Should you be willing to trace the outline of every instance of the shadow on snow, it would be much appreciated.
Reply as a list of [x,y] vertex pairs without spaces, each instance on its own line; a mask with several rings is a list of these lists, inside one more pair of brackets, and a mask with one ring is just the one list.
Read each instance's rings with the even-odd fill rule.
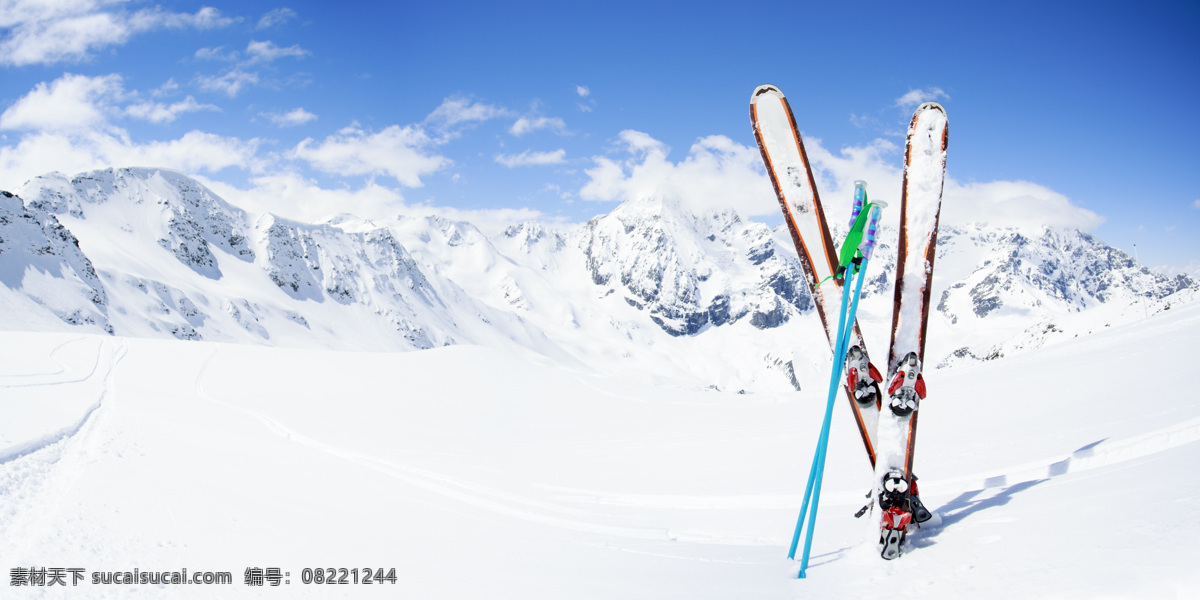
[[[985,480],[981,488],[964,492],[935,510],[934,512],[941,517],[941,522],[935,526],[922,528],[920,537],[911,540],[912,545],[917,548],[934,545],[934,539],[946,528],[954,525],[981,511],[1006,505],[1018,494],[1052,479],[1069,473],[1072,460],[1090,456],[1094,448],[1107,440],[1102,439],[1077,449],[1069,457],[1048,465],[1044,477],[1014,482],[1009,481],[1010,475],[1002,475],[991,477]],[[997,488],[1003,488],[994,494],[984,495],[988,491]]]

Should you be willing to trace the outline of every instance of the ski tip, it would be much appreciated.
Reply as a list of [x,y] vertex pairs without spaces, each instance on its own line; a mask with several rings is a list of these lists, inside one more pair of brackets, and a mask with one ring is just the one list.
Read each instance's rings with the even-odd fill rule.
[[754,91],[751,98],[751,104],[755,104],[761,96],[767,95],[783,99],[784,95],[776,86],[768,84],[764,84],[757,87]]
[[942,113],[944,116],[946,113],[944,107],[937,102],[929,101],[930,102],[925,102],[920,105],[915,112],[914,115],[918,115],[929,110],[935,110]]

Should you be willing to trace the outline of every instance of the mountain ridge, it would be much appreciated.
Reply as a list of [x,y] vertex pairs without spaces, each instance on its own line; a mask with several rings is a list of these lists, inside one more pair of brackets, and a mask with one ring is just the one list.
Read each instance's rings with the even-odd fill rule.
[[[742,219],[734,209],[696,213],[679,200],[652,198],[629,201],[582,224],[562,228],[526,220],[490,237],[468,222],[430,216],[372,222],[345,215],[307,224],[269,214],[251,215],[185,175],[164,169],[129,168],[37,177],[1,200],[0,239],[17,241],[0,247],[1,302],[18,309],[4,328],[79,328],[108,334],[383,351],[413,350],[458,343],[493,345],[538,353],[564,364],[617,373],[638,365],[636,376],[727,389],[796,389],[828,367],[828,349],[790,241],[780,228]],[[1002,355],[1096,329],[1092,321],[1136,318],[1133,307],[1142,313],[1192,299],[1200,286],[1186,274],[1167,279],[1083,232],[1045,228],[1039,236],[1011,229],[942,225],[930,336],[934,363],[945,366]],[[894,232],[883,231],[865,290],[860,319],[871,348],[882,348],[890,318]]]

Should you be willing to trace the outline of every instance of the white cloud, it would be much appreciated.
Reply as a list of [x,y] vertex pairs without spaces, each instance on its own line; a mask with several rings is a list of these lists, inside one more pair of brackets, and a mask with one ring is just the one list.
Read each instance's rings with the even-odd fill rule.
[[[200,30],[208,30],[226,27],[241,21],[240,17],[224,17],[219,10],[213,7],[203,7],[195,13],[178,13],[165,11],[158,7],[145,9],[132,13],[118,13],[133,25],[134,32],[150,31],[164,29],[177,29],[192,28]],[[125,2],[110,2],[106,0],[102,3],[122,4]]]
[[[243,67],[272,62],[281,58],[305,58],[311,53],[297,45],[282,47],[271,41],[263,41],[251,40],[246,47],[244,54],[246,58],[238,66]],[[231,62],[240,60],[243,54],[235,50],[227,49],[223,46],[199,48],[193,55],[198,60]]]
[[178,91],[180,87],[178,83],[172,78],[171,78],[161,86],[151,92],[151,96],[158,98],[164,97],[172,95]]
[[[948,173],[943,192],[941,223],[957,225],[987,223],[994,226],[1017,227],[1036,231],[1045,226],[1074,228],[1089,231],[1103,223],[1104,218],[1092,211],[1074,204],[1067,196],[1035,183],[1024,181],[1000,181],[960,184]],[[902,168],[903,149],[889,141],[878,139],[866,145],[844,147],[836,155],[825,148],[819,139],[809,137],[805,142],[806,150],[814,169],[818,187],[828,219],[834,222],[848,221],[854,181],[859,178],[867,182],[871,199],[889,202],[893,206],[884,212],[884,223],[895,227],[899,222],[899,199],[903,176]]]
[[198,103],[195,98],[189,95],[182,101],[169,104],[145,101],[127,106],[124,111],[126,115],[155,123],[173,122],[181,113],[202,111],[220,111],[216,105]]
[[296,108],[285,113],[260,113],[275,125],[281,127],[289,127],[302,125],[318,119],[317,115],[307,111],[302,108]]
[[665,156],[669,151],[669,147],[665,144],[655,139],[646,133],[633,130],[625,130],[619,133],[619,138],[629,152],[634,153],[660,153]]
[[63,133],[34,133],[23,136],[19,142],[14,145],[0,145],[0,189],[13,190],[36,176],[55,171],[71,174],[110,166],[102,157],[97,154],[95,144],[79,143],[78,139]]
[[110,0],[62,0],[55,2],[36,0],[7,0],[0,9],[0,28],[9,30],[0,40],[0,64],[19,66],[86,60],[97,50],[125,44],[133,35],[155,30],[188,28],[207,29],[226,26],[236,21],[222,16],[216,8],[205,7],[193,14],[168,12],[158,8],[143,9],[134,12],[110,10],[123,3]]
[[212,48],[202,48],[196,51],[194,55],[197,60],[211,60],[236,63],[216,75],[198,75],[194,81],[196,85],[205,91],[223,94],[231,98],[236,97],[244,88],[260,84],[260,73],[254,69],[262,65],[267,65],[281,58],[293,58],[302,59],[311,53],[297,45],[281,47],[271,41],[258,41],[252,40],[248,44],[244,54],[233,50],[226,51],[224,46]]
[[19,130],[47,130],[58,131],[99,126],[106,121],[106,110],[109,105],[124,94],[121,77],[115,74],[93,77],[68,73],[48,84],[44,82],[38,84],[27,94],[18,100],[0,115],[0,129]]
[[923,89],[915,89],[911,90],[899,98],[896,99],[895,106],[905,108],[914,107],[925,101],[936,101],[940,99],[950,100],[948,95],[940,88],[934,87],[927,90]]
[[281,47],[270,41],[261,42],[252,40],[247,47],[245,53],[248,58],[247,64],[265,63],[269,63],[282,58],[304,58],[310,53],[306,50],[302,49],[299,45],[295,45],[287,47]]
[[[35,131],[71,131],[85,129],[103,130],[108,127],[109,118],[124,116],[156,123],[170,122],[187,112],[220,110],[215,105],[198,103],[191,95],[181,101],[169,104],[145,100],[137,101],[137,92],[125,92],[121,76],[114,74],[92,77],[67,73],[50,83],[39,83],[31,91],[8,108],[0,117],[0,129]],[[171,79],[151,95],[158,96],[178,87]]]
[[596,104],[594,99],[590,99],[591,92],[589,87],[580,85],[576,87],[576,94],[582,99],[586,99],[583,101],[575,103],[580,111],[586,113],[592,112]]
[[263,168],[263,161],[257,158],[259,139],[243,140],[193,130],[178,139],[141,144],[133,142],[124,130],[114,129],[110,131],[91,130],[83,131],[47,131],[27,134],[15,145],[0,146],[0,189],[12,189],[35,176],[54,171],[71,174],[105,167],[142,166],[162,167],[193,173],[200,171],[216,172],[229,167],[248,168],[253,171]]
[[1192,202],[1192,207],[1196,209],[1200,209],[1200,198],[1197,199]]
[[[669,147],[645,133],[628,130],[619,135],[626,158],[593,157],[594,167],[585,171],[588,181],[578,193],[583,200],[620,201],[643,198],[674,198],[695,209],[735,208],[746,216],[776,215],[780,208],[764,170],[758,148],[744,146],[722,136],[708,136],[695,143],[681,162],[668,161]],[[942,223],[961,225],[978,222],[1037,230],[1044,226],[1077,228],[1088,232],[1105,221],[1101,216],[1072,202],[1069,197],[1038,184],[1024,181],[1001,181],[961,184],[949,177],[943,190]],[[818,138],[806,138],[805,145],[826,213],[831,224],[848,220],[855,179],[867,180],[870,198],[890,202],[894,207],[884,212],[885,223],[895,226],[899,219],[898,203],[902,178],[903,149],[882,138],[865,145],[842,148],[836,154],[826,149]]]
[[322,187],[317,181],[293,172],[283,171],[250,179],[251,189],[240,189],[223,182],[199,178],[205,185],[230,202],[253,213],[269,213],[304,222],[319,222],[335,215],[347,213],[383,226],[400,215],[418,218],[435,215],[454,221],[469,221],[487,235],[496,235],[512,224],[527,220],[545,218],[540,212],[529,208],[467,210],[418,204],[407,204],[399,191],[370,180],[359,189],[342,188],[330,189]]
[[876,117],[868,115],[859,115],[852,112],[849,116],[849,120],[852,125],[859,129],[872,128],[879,128],[879,119]]
[[160,166],[186,172],[208,171],[213,172],[232,167],[249,167],[251,171],[261,168],[262,161],[256,158],[258,148],[261,143],[260,139],[243,140],[200,131],[190,131],[179,139],[138,144],[132,143],[124,136],[120,138],[113,137],[101,139],[100,148],[107,165],[122,166]]
[[533,166],[559,164],[564,163],[566,153],[564,149],[560,149],[550,152],[535,152],[527,150],[517,155],[500,154],[495,157],[496,162],[510,168],[521,166]]
[[258,22],[256,29],[261,30],[281,25],[296,17],[297,13],[293,10],[289,8],[284,7],[271,10],[262,16]]
[[[855,180],[867,181],[869,196],[873,199],[889,202],[895,207],[902,181],[900,166],[903,159],[903,149],[890,141],[878,138],[865,145],[841,148],[836,154],[826,149],[819,138],[811,137],[804,140],[806,151],[813,169],[818,191],[828,220],[832,223],[839,223],[849,219]],[[884,210],[884,222],[893,225],[898,223],[898,210]]]
[[231,62],[237,60],[241,55],[235,50],[228,50],[223,46],[200,48],[193,55],[196,60]]
[[137,93],[124,91],[121,77],[115,74],[95,77],[67,74],[52,82],[39,84],[0,115],[0,129],[23,131],[19,139],[0,146],[0,183],[13,187],[35,176],[51,171],[71,173],[112,166],[158,166],[187,172],[220,170],[230,167],[261,169],[264,163],[257,155],[259,139],[243,140],[193,130],[178,139],[139,143],[132,140],[127,131],[111,123],[112,119],[131,118],[159,122],[171,121],[184,113],[199,110],[218,110],[216,106],[201,104],[191,97],[171,104],[140,100]]
[[627,130],[620,133],[620,139],[629,158],[619,161],[604,157],[594,157],[595,167],[585,171],[590,180],[580,191],[580,197],[588,200],[613,201],[647,198],[666,198],[678,200],[695,210],[717,209],[734,207],[744,215],[772,214],[778,210],[770,184],[764,173],[759,152],[722,136],[705,137],[693,144],[687,157],[676,164],[666,159],[670,149],[661,142],[642,132]]
[[943,195],[943,217],[950,223],[984,222],[997,226],[1009,226],[1037,230],[1043,226],[1076,228],[1085,231],[1089,231],[1101,225],[1106,219],[1091,210],[1075,205],[1067,196],[1035,183],[1024,181],[997,181],[985,183],[969,183],[964,186],[950,179],[946,184]]
[[321,187],[317,181],[292,171],[278,171],[251,178],[249,189],[242,189],[221,181],[202,180],[206,185],[225,199],[246,210],[257,214],[270,213],[286,218],[309,222],[315,222],[340,213],[349,213],[365,219],[384,219],[393,218],[405,208],[403,196],[396,190],[379,185],[371,180],[355,191],[348,188],[327,189]]
[[510,133],[515,136],[520,136],[533,131],[544,129],[549,129],[561,133],[566,129],[565,123],[561,118],[553,117],[537,117],[533,118],[521,117],[514,123],[510,129]]
[[225,27],[239,21],[241,18],[233,18],[223,17],[218,9],[211,7],[203,7],[194,14],[166,12],[157,8],[142,10],[132,14],[129,19],[137,31],[147,31],[159,29],[172,29],[193,28],[203,30]]
[[460,97],[454,98],[445,98],[442,103],[426,118],[427,122],[446,128],[465,123],[481,122],[510,115],[510,110],[478,102],[473,102],[468,99]]
[[301,142],[290,152],[290,156],[306,161],[314,167],[324,172],[342,175],[389,175],[407,187],[421,187],[420,176],[435,172],[450,164],[449,158],[427,153],[424,148],[432,143],[423,131],[416,127],[392,125],[377,133],[367,133],[356,125],[344,129],[320,142],[308,138]]
[[571,200],[575,195],[569,190],[565,190],[559,185],[550,183],[546,183],[539,191],[545,193],[552,193],[564,200]]
[[235,97],[246,87],[257,84],[259,80],[258,73],[245,71],[236,67],[218,75],[210,76],[200,76],[196,77],[196,83],[202,90],[211,92],[222,93],[231,98]]

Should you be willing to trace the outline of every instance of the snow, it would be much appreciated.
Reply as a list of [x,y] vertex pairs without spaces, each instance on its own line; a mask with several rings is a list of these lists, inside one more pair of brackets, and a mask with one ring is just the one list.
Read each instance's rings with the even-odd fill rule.
[[927,309],[922,298],[927,292],[933,266],[928,258],[930,245],[935,242],[945,169],[946,154],[943,141],[947,125],[946,115],[936,103],[927,103],[919,108],[910,126],[905,166],[903,209],[906,223],[907,247],[902,271],[904,279],[896,281],[903,298],[900,302],[901,309],[895,316],[886,377],[890,378],[897,370],[899,362],[910,352],[916,352],[924,360],[925,349],[922,313]]
[[[822,391],[744,395],[639,384],[570,370],[531,355],[466,345],[405,353],[364,353],[55,333],[1,333],[0,360],[5,418],[0,463],[0,565],[77,567],[95,570],[231,570],[236,582],[221,597],[253,595],[240,581],[247,566],[279,566],[293,575],[287,597],[322,597],[330,591],[297,581],[302,567],[396,566],[398,597],[870,598],[883,589],[898,598],[1194,598],[1199,479],[1186,475],[1200,457],[1200,405],[1187,393],[1144,398],[1166,347],[1186,357],[1200,356],[1200,305],[1195,303],[1077,341],[999,361],[939,372],[923,417],[917,458],[924,500],[943,524],[914,533],[903,557],[887,563],[874,556],[867,522],[852,518],[871,477],[844,403],[837,409],[809,579],[794,580],[797,565],[785,558],[820,417]],[[80,585],[73,597],[125,597],[133,587]],[[1196,360],[1182,360],[1171,375],[1188,382],[1200,375]],[[214,590],[202,586],[171,589],[173,595],[210,598]],[[349,587],[338,592],[355,596],[382,591]],[[44,588],[18,590],[19,597],[41,597]]]
[[[943,523],[916,533],[902,558],[886,564],[872,553],[874,523],[852,519],[873,479],[846,402],[837,402],[809,579],[794,580],[798,565],[785,559],[824,407],[831,355],[785,230],[742,220],[734,211],[695,214],[664,198],[629,202],[576,228],[526,222],[490,237],[469,223],[421,215],[373,223],[344,215],[315,225],[246,213],[181,175],[148,168],[39,178],[0,204],[0,541],[0,568],[41,566],[103,570],[225,570],[236,582],[216,597],[261,596],[242,584],[244,568],[277,566],[292,574],[286,597],[368,594],[428,598],[738,598],[949,597],[1194,597],[1199,483],[1187,475],[1199,459],[1200,407],[1185,384],[1198,376],[1200,310],[1194,281],[1154,276],[1123,254],[1079,232],[941,228],[926,379],[916,463],[923,498]],[[860,308],[864,337],[877,350],[887,344],[896,232],[883,230]],[[396,593],[346,586],[335,594],[298,581],[303,567],[396,567]],[[69,593],[79,598],[169,595],[156,588],[82,585]],[[213,589],[173,588],[170,596],[209,598]],[[44,588],[14,589],[16,598],[55,596]]]

